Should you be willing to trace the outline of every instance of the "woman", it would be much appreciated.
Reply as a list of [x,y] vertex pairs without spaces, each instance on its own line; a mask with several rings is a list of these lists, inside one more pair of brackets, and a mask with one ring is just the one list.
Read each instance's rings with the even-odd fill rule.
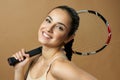
[[[29,55],[30,54],[25,54],[25,53],[24,49],[23,49],[12,56],[14,57],[20,61],[22,61],[21,62],[15,65],[15,75],[14,80],[24,80],[25,77],[25,80],[96,80],[95,78],[86,72],[80,69],[71,62],[72,52],[72,44],[74,40],[75,33],[79,25],[79,17],[75,10],[67,6],[58,6],[50,11],[47,16],[43,22],[40,26],[38,33],[38,39],[42,46],[42,52],[41,54],[36,56],[31,62]],[[26,78],[24,75],[24,70],[25,66],[29,61],[31,64],[28,69],[27,73],[26,74]],[[27,58],[24,60],[23,56]],[[64,45],[64,50],[63,48]]]

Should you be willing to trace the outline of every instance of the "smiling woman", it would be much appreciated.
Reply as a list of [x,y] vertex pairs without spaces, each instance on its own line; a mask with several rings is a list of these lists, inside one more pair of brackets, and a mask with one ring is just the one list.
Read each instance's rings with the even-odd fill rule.
[[[68,39],[68,38],[67,36],[69,32],[70,28],[69,28],[71,20],[68,14],[66,14],[66,12],[60,9],[56,9],[54,10],[50,13],[48,15],[41,25],[39,30],[39,34],[38,32],[39,37],[38,38],[41,44],[47,44],[45,45],[53,47],[57,47],[59,46],[64,44],[62,43]],[[66,15],[61,15],[61,14],[65,14]]]
[[[38,54],[34,59],[30,59],[29,54],[25,54],[25,53],[24,49],[14,54],[13,57],[21,62],[15,65],[15,75],[14,80],[24,80],[24,77],[25,79],[26,80],[96,80],[93,76],[86,72],[80,69],[71,62],[72,51],[71,47],[74,40],[75,33],[79,25],[79,17],[75,10],[74,9],[67,6],[58,6],[50,11],[45,19],[40,26],[38,33],[38,39],[39,41],[42,45],[42,52],[39,56]],[[31,63],[26,74],[26,76],[25,78],[23,74],[23,73],[25,65],[30,62]],[[64,49],[63,50],[63,45],[66,48]],[[25,59],[24,61],[24,57],[26,57]]]

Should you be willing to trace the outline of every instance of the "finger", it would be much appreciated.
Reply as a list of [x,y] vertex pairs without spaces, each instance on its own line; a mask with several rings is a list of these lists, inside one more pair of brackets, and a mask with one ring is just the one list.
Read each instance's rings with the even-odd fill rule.
[[13,57],[17,60],[19,60],[19,56],[17,51],[12,57]]
[[22,54],[25,55],[26,54],[24,49],[21,49]]
[[16,53],[16,57],[20,62],[21,60],[21,56],[22,56],[20,51]]
[[20,50],[22,51],[24,57],[25,56],[26,58],[29,57],[29,54],[26,54],[24,49]]
[[16,55],[18,53],[16,53],[11,57],[13,57],[17,60],[18,59]]
[[26,54],[24,49],[21,50],[23,54],[23,56],[25,56],[26,60],[25,58],[25,62],[28,62],[30,60],[29,55],[30,54]]
[[22,52],[20,50],[18,54],[19,55],[19,59],[20,61],[24,60],[24,57]]

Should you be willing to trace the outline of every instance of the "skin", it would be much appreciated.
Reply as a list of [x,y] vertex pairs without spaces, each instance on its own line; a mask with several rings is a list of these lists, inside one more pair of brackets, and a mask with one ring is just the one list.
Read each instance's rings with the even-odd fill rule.
[[[42,55],[40,56],[38,60],[30,70],[30,74],[32,78],[38,78],[43,75],[48,66],[48,65],[52,60],[55,56],[61,55],[65,55],[65,53],[62,49],[63,44],[68,42],[75,37],[72,34],[69,38],[68,36],[69,30],[70,32],[70,27],[71,19],[67,12],[65,10],[59,9],[53,9],[55,10],[51,11],[40,26],[38,33],[38,39],[41,44],[43,47],[42,51]],[[47,76],[47,80],[98,80],[86,72],[80,69],[76,66],[70,61],[66,58],[61,57],[59,58],[53,62]],[[24,72],[24,68],[27,63],[30,62],[30,58],[31,59],[27,53],[26,55],[24,49],[22,49],[22,50],[14,54],[13,57],[14,57],[22,62],[21,62],[16,65],[15,66],[15,75],[14,80],[24,80],[24,76],[23,74]],[[23,56],[27,57],[26,58],[23,62],[22,60],[23,60]]]

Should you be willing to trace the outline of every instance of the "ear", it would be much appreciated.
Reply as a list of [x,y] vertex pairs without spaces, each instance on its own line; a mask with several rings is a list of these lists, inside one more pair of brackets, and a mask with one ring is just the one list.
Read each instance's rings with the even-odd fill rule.
[[65,44],[72,40],[73,38],[74,40],[75,34],[74,34],[72,35],[64,41]]

